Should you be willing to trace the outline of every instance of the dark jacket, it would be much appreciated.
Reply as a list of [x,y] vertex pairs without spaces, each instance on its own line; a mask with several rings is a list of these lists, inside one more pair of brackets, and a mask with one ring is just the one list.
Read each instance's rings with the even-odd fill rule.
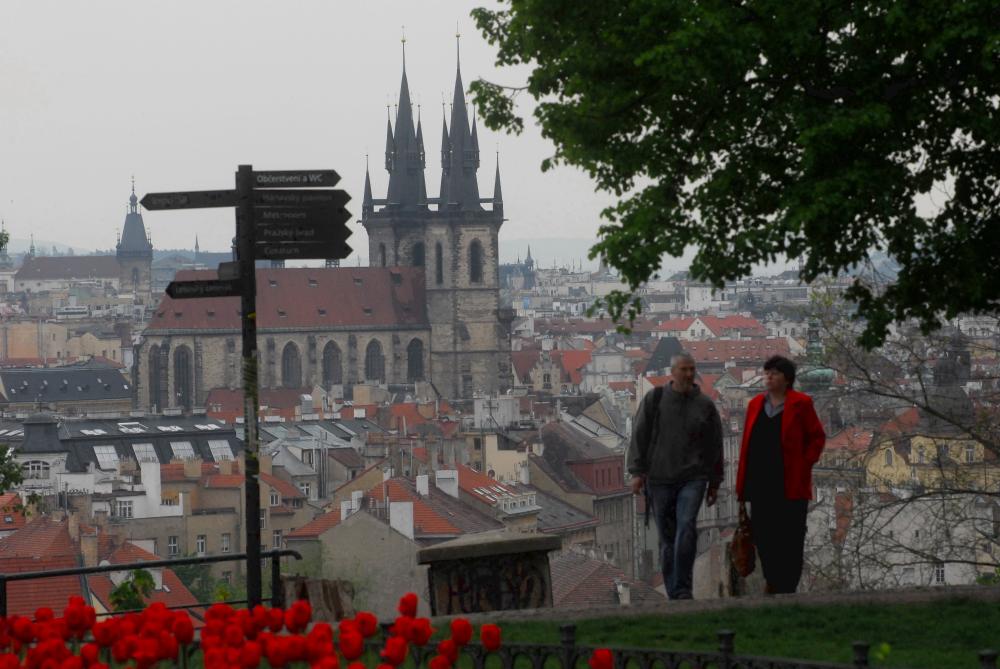
[[[812,500],[812,467],[818,461],[825,444],[826,436],[810,397],[804,393],[788,389],[781,418],[781,449],[784,466],[784,478],[785,498],[791,500]],[[739,499],[743,501],[750,434],[757,418],[764,409],[765,394],[760,394],[750,401],[747,410],[736,483],[736,491]]]
[[663,388],[659,405],[659,420],[654,430],[653,424],[656,413],[653,404],[656,390],[648,392],[641,403],[635,417],[627,468],[632,475],[646,475],[649,483],[674,483],[706,478],[714,488],[723,480],[723,448],[721,422],[717,409],[711,399],[704,395],[696,384],[687,394],[673,391],[671,383]]

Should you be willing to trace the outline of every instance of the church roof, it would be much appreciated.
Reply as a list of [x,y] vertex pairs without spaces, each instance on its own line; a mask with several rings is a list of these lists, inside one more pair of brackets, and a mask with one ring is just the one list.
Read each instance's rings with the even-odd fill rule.
[[134,190],[134,179],[133,182],[133,190],[129,200],[129,209],[125,221],[122,235],[117,247],[118,253],[141,254],[152,254],[152,246],[147,237],[141,214],[138,210],[138,200]]
[[[260,329],[423,329],[428,328],[423,272],[420,268],[270,268],[257,270],[257,322]],[[240,330],[239,297],[174,300],[164,295],[146,330],[147,334],[183,330]],[[176,280],[205,280],[216,277],[215,270],[188,270],[177,273]]]
[[24,263],[15,275],[15,281],[44,280],[105,279],[118,278],[120,274],[120,266],[116,257],[109,255],[89,256],[31,257],[26,257]]

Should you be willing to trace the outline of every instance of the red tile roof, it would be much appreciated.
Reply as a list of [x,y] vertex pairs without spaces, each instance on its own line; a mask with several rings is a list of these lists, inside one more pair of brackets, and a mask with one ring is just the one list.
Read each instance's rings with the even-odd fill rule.
[[[161,474],[161,483],[173,483],[182,482],[188,480],[184,474],[184,463],[180,462],[174,462],[167,464],[161,464],[160,468]],[[218,473],[219,467],[217,463],[211,462],[201,462],[201,479]],[[232,472],[239,473],[239,466],[237,461],[231,462]]]
[[202,479],[202,485],[206,488],[239,488],[243,485],[244,477],[242,474],[212,474]]
[[[505,495],[517,495],[516,491],[505,484],[497,480],[464,465],[458,465],[459,488],[482,503],[492,506],[496,504],[496,500],[487,497],[475,489],[489,489],[495,497]],[[502,492],[496,492],[497,487]]]
[[390,479],[382,484],[376,485],[368,492],[368,496],[377,501],[383,501],[387,492],[390,502],[413,502],[414,530],[416,535],[458,535],[462,532],[447,519],[440,515],[424,502],[412,491],[398,479]]
[[109,278],[118,279],[122,273],[116,255],[93,255],[86,256],[32,257],[26,257],[23,264],[17,271],[15,275],[15,280],[56,280]]
[[678,332],[683,331],[688,329],[695,319],[691,316],[686,318],[668,319],[658,324],[655,328],[656,331]]
[[26,521],[23,512],[14,507],[21,507],[21,500],[19,494],[12,492],[0,494],[0,531],[8,531],[17,530],[25,526]]
[[340,522],[340,509],[334,509],[315,518],[307,524],[288,533],[285,538],[315,538],[336,525]]
[[[196,605],[198,601],[183,583],[173,570],[164,568],[162,572],[163,588],[152,592],[145,600],[147,604],[157,602],[161,602],[169,607]],[[123,564],[159,560],[157,556],[130,542],[126,542],[107,558],[110,564]],[[88,576],[87,580],[92,595],[103,604],[106,609],[111,610],[110,594],[114,586],[109,576],[102,574]],[[201,608],[188,609],[197,616],[201,616]],[[200,627],[199,621],[195,620],[196,627]]]
[[539,349],[533,348],[511,352],[512,363],[516,373],[519,382],[530,382],[530,372],[538,363],[541,353]]
[[[392,327],[428,328],[423,272],[420,268],[360,268],[289,268],[257,270],[257,315],[259,328],[345,327],[352,326],[368,329]],[[145,332],[152,333],[181,330],[240,330],[239,297],[174,300],[164,295]],[[215,270],[188,270],[177,273],[176,280],[198,280],[216,278]]]
[[262,471],[259,474],[259,479],[277,491],[283,499],[304,499],[305,495],[294,485],[280,478]]
[[[67,520],[58,521],[50,517],[42,517],[33,520],[7,537],[0,539],[0,573],[10,574],[32,571],[46,571],[80,566],[79,550],[69,536]],[[7,585],[8,613],[31,616],[38,607],[49,607],[56,611],[63,611],[70,596],[83,596],[83,585],[80,576],[63,576],[12,582]]]
[[841,450],[852,452],[866,451],[870,446],[873,436],[873,432],[869,430],[864,430],[855,426],[847,426],[836,434],[827,439],[825,447],[826,452]]
[[763,339],[716,339],[704,341],[688,341],[684,343],[685,348],[695,359],[697,363],[722,362],[744,362],[761,363],[772,355],[779,355],[790,356],[790,348],[786,338],[765,338]]
[[593,353],[589,350],[555,350],[550,352],[550,358],[561,367],[563,372],[563,381],[569,381],[575,385],[579,385],[582,381],[582,371],[585,366],[591,362]]

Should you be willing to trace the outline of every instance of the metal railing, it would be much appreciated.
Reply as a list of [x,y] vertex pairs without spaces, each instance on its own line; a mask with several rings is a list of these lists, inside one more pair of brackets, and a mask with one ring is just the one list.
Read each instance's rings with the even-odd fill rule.
[[[7,617],[7,583],[12,582],[64,576],[75,576],[104,573],[130,571],[142,569],[171,568],[176,566],[246,561],[247,553],[236,553],[221,555],[189,557],[118,564],[101,565],[90,567],[75,567],[41,571],[0,574],[0,617]],[[289,549],[261,551],[261,559],[271,559],[271,583],[272,593],[271,602],[273,607],[284,608],[284,594],[281,585],[280,557],[291,557],[299,561],[303,558],[299,552]],[[191,604],[171,608],[195,608],[209,605],[213,602]],[[230,604],[246,603],[246,599],[226,602]]]
[[[735,651],[735,632],[723,630],[717,633],[718,651],[679,651],[664,649],[601,646],[611,648],[614,660],[614,669],[861,669],[869,667],[869,644],[864,642],[852,643],[852,662],[848,664],[787,658],[739,655]],[[585,664],[597,646],[581,646],[576,644],[576,624],[560,625],[560,644],[505,644],[496,652],[488,652],[481,645],[471,644],[463,648],[461,654],[467,656],[473,669],[486,669],[487,659],[493,655],[500,660],[498,669],[514,669],[519,666],[534,669],[552,668],[552,661],[561,669],[577,669]],[[436,652],[432,647],[412,648],[414,667],[425,667]],[[997,651],[985,650],[978,653],[979,669],[997,669]],[[366,647],[377,654],[381,644],[369,643]],[[383,636],[388,636],[391,623],[382,623]]]

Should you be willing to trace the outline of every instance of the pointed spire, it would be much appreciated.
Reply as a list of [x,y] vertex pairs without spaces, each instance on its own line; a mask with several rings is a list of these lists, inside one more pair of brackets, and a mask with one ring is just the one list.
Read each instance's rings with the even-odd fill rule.
[[363,213],[371,213],[374,209],[368,161],[368,157],[366,154],[366,172],[362,207]]
[[385,167],[387,171],[392,172],[394,168],[393,160],[395,152],[395,144],[392,131],[391,118],[388,117],[389,112],[389,108],[387,104],[387,130],[385,156]]
[[479,144],[475,112],[473,106],[472,129],[471,135],[472,145],[472,150],[474,154],[475,165],[477,169],[480,165],[480,157]]
[[405,34],[403,40],[403,65],[394,130],[391,147],[387,145],[387,168],[390,172],[387,199],[390,206],[413,208],[420,204],[421,193],[425,192],[423,171],[425,162],[421,128],[418,119],[418,129],[414,130],[413,110],[405,65]]
[[497,152],[496,170],[495,177],[493,200],[493,211],[496,212],[502,216],[503,208],[499,162],[499,152]]
[[[442,180],[443,184],[441,195],[442,206],[463,209],[481,210],[476,172],[478,166],[477,135],[474,141],[469,122],[461,73],[459,56],[456,71],[456,77],[452,103],[449,139],[449,165],[445,169]],[[456,34],[456,45],[458,52],[460,34]]]

